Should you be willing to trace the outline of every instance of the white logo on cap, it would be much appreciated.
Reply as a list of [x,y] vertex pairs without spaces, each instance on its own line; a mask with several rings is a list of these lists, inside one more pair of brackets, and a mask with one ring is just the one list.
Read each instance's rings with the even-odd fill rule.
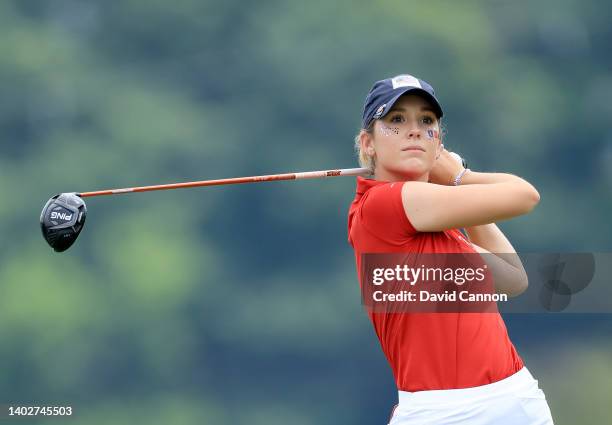
[[399,75],[391,79],[392,83],[393,89],[400,87],[413,87],[422,88],[420,82],[414,77],[410,75],[404,74],[406,75]]
[[376,110],[376,111],[373,117],[375,119],[377,119],[381,117],[386,107],[386,103],[382,105]]

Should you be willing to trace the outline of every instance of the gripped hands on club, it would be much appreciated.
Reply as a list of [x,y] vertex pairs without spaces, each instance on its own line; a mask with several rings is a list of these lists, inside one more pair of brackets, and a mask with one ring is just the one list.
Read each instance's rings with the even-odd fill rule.
[[453,185],[453,180],[464,168],[461,162],[455,154],[445,149],[443,144],[441,147],[441,151],[436,160],[433,167],[430,172],[428,182],[443,185]]

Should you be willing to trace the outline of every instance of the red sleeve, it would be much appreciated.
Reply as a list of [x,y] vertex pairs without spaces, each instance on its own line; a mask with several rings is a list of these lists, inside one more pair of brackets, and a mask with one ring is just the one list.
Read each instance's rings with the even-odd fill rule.
[[392,243],[403,243],[406,239],[411,237],[417,232],[406,215],[403,205],[401,193],[404,182],[395,182],[377,186],[368,190],[364,197],[361,208],[359,212],[363,226],[370,232],[382,239]]

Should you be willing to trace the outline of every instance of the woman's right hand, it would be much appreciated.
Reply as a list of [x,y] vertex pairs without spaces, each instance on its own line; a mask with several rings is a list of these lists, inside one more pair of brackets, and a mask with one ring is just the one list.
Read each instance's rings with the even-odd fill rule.
[[452,156],[450,152],[443,148],[442,147],[442,152],[436,160],[433,167],[430,172],[429,177],[429,182],[442,185],[453,185],[454,178],[465,168]]

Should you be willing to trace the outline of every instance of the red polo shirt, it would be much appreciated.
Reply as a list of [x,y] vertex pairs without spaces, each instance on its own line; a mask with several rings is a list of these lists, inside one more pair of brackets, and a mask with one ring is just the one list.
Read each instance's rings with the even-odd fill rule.
[[[378,313],[368,312],[384,353],[392,369],[399,391],[412,391],[465,388],[493,383],[511,375],[523,368],[523,362],[510,340],[504,323],[499,313]],[[393,253],[406,252],[437,253],[476,252],[457,229],[440,232],[419,232],[415,230],[405,213],[401,196],[402,182],[386,182],[357,177],[356,196],[350,207],[348,225],[349,243],[354,247],[358,275],[361,271],[361,253]]]

